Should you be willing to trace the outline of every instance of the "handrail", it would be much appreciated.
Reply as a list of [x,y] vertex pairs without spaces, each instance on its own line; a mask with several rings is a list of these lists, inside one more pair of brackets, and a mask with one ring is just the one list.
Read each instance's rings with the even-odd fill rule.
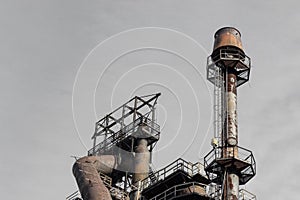
[[202,174],[200,175],[206,176],[206,174],[201,172],[204,168],[203,164],[199,163],[200,162],[194,163],[195,164],[186,161],[181,158],[178,158],[178,159],[171,163],[165,167],[153,173],[153,176],[156,177],[155,180],[151,179],[152,178],[148,176],[148,177],[141,181],[141,190],[142,190],[152,185],[161,180],[163,180],[168,176],[172,174],[177,171],[183,171],[189,175],[189,176],[193,176],[197,174]]
[[255,195],[252,193],[244,189],[240,189],[239,192],[239,200],[256,200],[256,195]]
[[[118,197],[118,199],[125,200],[129,197],[128,193],[118,188],[111,186],[111,183],[104,181],[104,179],[103,179],[105,175],[104,174],[100,174],[101,178],[103,181],[105,185],[109,190],[112,197],[113,196]],[[82,199],[82,198],[79,191],[78,190],[74,192],[70,195],[66,197],[66,200],[73,200]]]
[[177,185],[174,186],[157,195],[150,199],[151,200],[163,200],[172,198],[177,197],[183,195],[184,191],[185,193],[187,188],[191,190],[190,193],[198,193],[196,190],[196,188],[197,186],[202,187],[205,192],[205,195],[203,196],[208,196],[206,192],[206,189],[207,185],[205,184],[200,183],[196,182],[188,182],[190,183],[185,183]]
[[212,55],[207,58],[210,60],[209,64],[215,63],[221,60],[238,60],[242,62],[247,68],[249,68],[251,64],[251,60],[250,57],[249,57],[239,50],[227,49],[221,49],[219,52],[219,54]]
[[80,198],[81,200],[81,196],[78,190],[74,192],[65,198],[67,199],[65,200],[75,200],[75,198]]
[[148,106],[148,107],[147,111],[152,112],[153,108],[156,104],[158,97],[162,94],[160,93],[156,93],[158,94],[154,94],[140,97],[136,96],[131,99],[124,104],[105,116],[97,122],[96,123],[95,132],[93,136],[92,135],[92,139],[94,139],[107,131],[112,131],[113,134],[117,124],[123,124],[125,119],[135,114],[142,114],[138,112],[139,110]]
[[145,125],[151,129],[150,133],[154,136],[159,136],[160,132],[160,127],[159,125],[148,118],[146,118],[143,116],[141,116],[134,121],[123,128],[116,133],[112,135],[105,140],[99,143],[88,151],[88,155],[94,155],[99,152],[107,150],[117,143],[123,139],[124,139],[130,135],[130,134],[135,132],[137,130],[138,126],[142,124]]
[[215,159],[221,159],[222,157],[222,153],[226,148],[226,150],[231,149],[238,148],[238,154],[237,156],[229,154],[226,158],[235,158],[245,161],[243,162],[247,162],[252,165],[255,166],[255,160],[253,155],[251,151],[242,147],[236,146],[234,147],[217,147],[212,149],[204,158],[204,165],[207,166],[212,163]]
[[[227,147],[226,146],[222,147],[216,147],[211,150],[204,158],[204,167],[206,171],[208,177],[212,182],[212,180],[216,181],[220,181],[222,177],[220,175],[223,166],[219,163],[222,161],[226,163],[230,162],[234,160],[240,163],[244,163],[244,164],[240,166],[239,170],[240,176],[239,175],[240,181],[240,182],[244,184],[247,182],[255,175],[256,171],[256,162],[252,153],[253,152],[249,150],[238,146],[231,147]],[[226,155],[223,154],[226,153]]]

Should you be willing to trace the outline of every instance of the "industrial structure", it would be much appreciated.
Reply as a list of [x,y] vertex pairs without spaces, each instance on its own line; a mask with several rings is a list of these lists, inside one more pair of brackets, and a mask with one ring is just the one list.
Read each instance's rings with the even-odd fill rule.
[[94,135],[92,137],[94,144],[85,157],[78,159],[73,166],[73,173],[77,182],[79,190],[68,196],[66,200],[172,200],[252,200],[256,199],[255,195],[240,187],[248,182],[256,173],[256,163],[251,151],[238,146],[237,103],[237,87],[248,81],[250,72],[250,59],[245,53],[242,46],[240,33],[236,28],[226,27],[216,31],[213,51],[207,62],[207,79],[214,84],[214,136],[212,140],[213,149],[205,156],[202,162],[192,163],[180,158],[160,170],[154,170],[152,166],[152,151],[160,137],[160,127],[157,123],[156,116],[156,106],[160,93],[144,96],[136,96],[97,122]]

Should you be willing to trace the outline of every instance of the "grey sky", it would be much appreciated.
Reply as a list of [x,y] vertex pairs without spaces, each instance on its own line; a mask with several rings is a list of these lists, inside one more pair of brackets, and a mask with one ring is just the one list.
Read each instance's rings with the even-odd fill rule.
[[[62,199],[77,189],[71,170],[74,160],[71,155],[81,156],[86,154],[86,150],[79,139],[72,119],[72,91],[77,71],[84,59],[95,46],[109,37],[122,31],[140,27],[159,27],[177,30],[192,37],[210,53],[212,48],[213,35],[218,28],[229,25],[238,28],[241,32],[246,53],[252,58],[253,64],[250,82],[238,89],[239,129],[240,145],[253,150],[257,163],[257,175],[246,187],[261,199],[297,199],[300,162],[299,156],[300,134],[300,118],[299,71],[298,57],[300,53],[300,14],[298,1],[237,1],[190,1],[168,0],[140,1],[130,0],[126,1],[40,0],[28,0],[24,1],[2,0],[0,8],[0,82],[1,94],[0,107],[1,151],[0,174],[1,180],[0,191],[2,198],[8,200],[21,199]],[[194,135],[197,113],[194,108],[198,105],[185,81],[176,73],[165,68],[161,70],[158,65],[151,66],[151,70],[141,69],[124,78],[117,87],[112,100],[113,108],[127,100],[134,89],[145,80],[156,82],[164,81],[178,95],[183,107],[182,116],[182,127],[175,138],[174,134],[178,129],[179,116],[178,103],[168,88],[156,87],[163,92],[160,102],[167,112],[166,116],[161,108],[160,121],[167,120],[158,148],[168,147],[155,154],[154,163],[158,169],[180,156],[194,162],[211,150],[209,145],[212,131],[210,131],[204,146],[200,147],[209,124],[211,106],[208,92],[203,81],[193,72],[192,68],[177,57],[163,52],[149,50],[128,55],[114,64],[110,70],[106,72],[96,91],[96,108],[98,118],[110,110],[111,88],[126,71],[139,64],[154,62],[172,66],[190,80],[200,102],[200,128]],[[92,115],[79,122],[79,131],[83,142],[90,148],[90,138],[93,132],[95,120]],[[205,75],[206,52],[199,51],[198,69]],[[152,84],[151,88],[141,88],[139,92],[156,90]],[[82,111],[84,116],[84,107],[79,107],[77,111]],[[190,50],[191,57],[196,58]],[[143,76],[149,72],[149,77]],[[188,150],[182,153],[188,145]],[[135,74],[140,78],[134,79]],[[87,100],[86,104],[93,103]]]

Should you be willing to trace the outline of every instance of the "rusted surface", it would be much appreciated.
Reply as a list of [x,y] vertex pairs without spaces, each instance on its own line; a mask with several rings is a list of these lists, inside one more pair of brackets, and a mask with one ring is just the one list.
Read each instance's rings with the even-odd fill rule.
[[107,175],[112,175],[114,168],[119,170],[124,169],[128,169],[132,167],[132,160],[130,157],[126,157],[120,158],[113,155],[102,155],[100,156],[89,156],[83,157],[77,160],[73,166],[73,173],[75,177],[81,194],[84,200],[110,200],[111,198],[110,193],[104,184],[99,174],[100,173]]
[[[227,69],[226,87],[227,89],[226,94],[227,92],[227,117],[226,115],[227,121],[227,134],[226,132],[227,138],[227,145],[232,147],[227,147],[226,156],[227,157],[236,157],[238,156],[237,147],[236,147],[238,143],[238,136],[237,113],[237,79],[236,75],[232,72],[230,70],[232,69]],[[239,178],[234,172],[234,166],[229,166],[229,171],[227,175],[226,182],[226,200],[238,200],[239,194]]]
[[108,175],[112,173],[113,169],[117,167],[117,160],[115,156],[111,155],[102,155],[100,156],[89,156],[83,157],[77,160],[77,162],[84,163],[92,163],[95,168],[97,171],[102,173]]
[[180,193],[177,195],[188,194],[196,193],[202,196],[207,196],[207,194],[205,188],[200,186],[201,185],[193,185],[179,191],[178,193]]
[[227,188],[227,195],[226,193],[227,198],[225,199],[230,200],[238,200],[239,196],[239,178],[236,174],[232,173],[229,173],[227,179],[227,185],[226,190]]
[[[244,184],[254,176],[255,172],[255,168],[252,167],[255,162],[253,157],[248,157],[243,161],[239,160],[239,155],[238,138],[237,107],[237,87],[249,80],[250,67],[251,65],[250,58],[245,53],[242,44],[240,32],[236,29],[231,27],[225,27],[218,30],[215,34],[215,40],[212,55],[208,57],[207,73],[208,80],[215,84],[215,101],[216,117],[215,134],[221,138],[221,153],[215,151],[216,155],[221,157],[223,161],[214,166],[209,164],[206,168],[213,178],[212,180],[221,185],[223,189],[222,200],[239,200],[239,183]],[[248,164],[248,158],[251,158],[251,167],[249,171],[245,172],[243,171]],[[219,82],[225,83],[220,86]],[[220,126],[222,126],[222,131],[220,131]],[[217,175],[217,179],[213,177]]]
[[236,29],[231,27],[226,27],[219,29],[215,34],[215,38],[213,50],[215,51],[217,49],[221,47],[231,46],[236,47],[243,51],[243,48],[241,40],[241,36],[240,32]]
[[238,142],[237,134],[237,92],[236,87],[237,79],[235,74],[231,73],[230,72],[227,76],[227,102],[227,144],[231,146],[236,146]]
[[[84,200],[110,200],[112,199],[109,191],[104,184],[100,177],[98,169],[103,169],[108,170],[104,172],[110,172],[110,169],[109,171],[107,167],[102,168],[101,164],[99,163],[104,163],[104,161],[98,160],[101,158],[94,156],[90,156],[92,157],[84,157],[76,161],[74,165],[73,166],[73,173],[76,179],[81,195]],[[114,164],[112,157],[108,157],[107,160],[109,164]]]

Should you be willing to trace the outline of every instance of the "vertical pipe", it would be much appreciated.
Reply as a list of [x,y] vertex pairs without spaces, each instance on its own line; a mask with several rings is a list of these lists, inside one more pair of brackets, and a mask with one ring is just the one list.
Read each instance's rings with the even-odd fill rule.
[[135,169],[134,171],[133,182],[135,186],[138,186],[138,181],[142,180],[148,177],[149,170],[150,154],[150,153],[147,147],[148,143],[146,139],[138,139],[137,144],[137,146],[135,150],[135,161],[134,165]]
[[156,101],[153,105],[152,110],[152,121],[155,122],[156,122],[156,107],[157,103]]
[[[237,84],[237,79],[235,74],[229,72],[229,73],[225,75],[227,76],[226,80],[227,96],[227,136],[227,147],[226,156],[229,157],[237,157],[238,132],[237,131],[237,92],[236,88]],[[226,190],[225,191],[225,199],[228,200],[238,200],[239,196],[239,178],[234,169],[228,168],[227,170],[225,186]]]
[[227,144],[230,146],[236,146],[238,142],[237,129],[237,95],[236,84],[237,80],[236,75],[232,73],[228,73],[227,78],[226,84],[227,84],[227,131]]
[[[147,147],[148,143],[146,139],[138,139],[137,144],[137,146],[135,150],[135,156],[134,169],[134,173],[132,181],[134,186],[139,189],[139,187],[140,181],[148,177],[149,171],[150,153]],[[139,198],[139,191],[137,190],[131,194],[131,199],[134,200],[138,200]]]
[[227,191],[225,200],[238,200],[239,198],[239,177],[234,172],[228,171],[228,174],[226,180],[226,191]]

